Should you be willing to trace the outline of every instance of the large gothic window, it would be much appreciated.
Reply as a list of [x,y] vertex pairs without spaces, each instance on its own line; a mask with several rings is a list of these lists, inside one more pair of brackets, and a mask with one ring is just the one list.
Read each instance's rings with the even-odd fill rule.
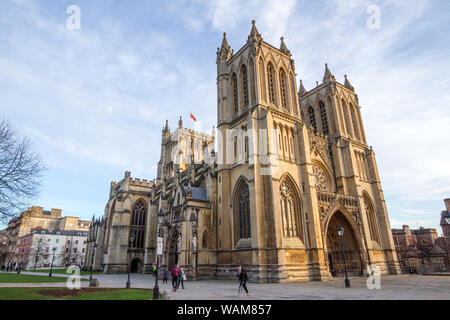
[[365,210],[369,226],[370,235],[372,240],[378,242],[379,244],[379,238],[378,225],[374,208],[371,201],[368,196],[365,194],[363,195]]
[[269,92],[269,102],[276,104],[275,85],[274,80],[275,82],[275,73],[273,65],[270,62],[267,67],[268,84]]
[[283,236],[288,237],[301,237],[302,231],[301,226],[300,213],[299,198],[295,189],[292,183],[287,178],[280,184],[280,199],[281,211],[283,230]]
[[134,232],[135,237],[134,243],[130,245],[133,248],[144,248],[145,228],[147,209],[146,205],[142,199],[140,199],[134,205],[131,217],[131,228],[130,232]]
[[308,112],[310,127],[311,125],[316,133],[317,130],[317,126],[315,114],[314,109],[311,107],[308,108]]
[[283,69],[280,69],[280,88],[282,107],[285,109],[289,111],[288,108],[288,99],[287,80],[286,75]]
[[259,74],[261,93],[261,99],[265,101],[266,101],[266,86],[264,68],[264,64],[262,59],[260,57],[259,64]]
[[348,135],[352,137],[353,137],[352,131],[351,129],[351,125],[349,117],[348,109],[346,104],[343,99],[341,102],[343,111],[344,113],[345,124],[347,132]]
[[250,95],[250,105],[252,105],[254,104],[256,99],[255,90],[255,73],[253,61],[251,58],[249,61],[249,71],[250,79],[249,83]]
[[326,110],[323,102],[319,102],[319,109],[320,113],[321,121],[323,132],[326,136],[327,135],[329,134],[329,130],[327,116]]
[[245,107],[248,106],[249,102],[248,95],[248,84],[247,73],[247,69],[245,65],[243,65],[241,69],[240,75],[241,87],[241,96],[242,94],[241,101],[243,102],[243,106]]
[[235,228],[236,240],[250,238],[251,236],[250,208],[249,188],[247,182],[241,181],[236,191],[235,196],[234,206]]
[[291,82],[291,91],[292,108],[294,112],[294,114],[298,114],[296,100],[296,91],[295,80],[293,75],[291,72],[290,76]]
[[233,114],[237,114],[238,112],[238,90],[237,77],[235,73],[233,73],[231,81],[232,96],[233,106]]
[[352,121],[355,134],[355,137],[360,140],[360,136],[358,128],[357,120],[355,112],[355,108],[350,103],[350,108]]

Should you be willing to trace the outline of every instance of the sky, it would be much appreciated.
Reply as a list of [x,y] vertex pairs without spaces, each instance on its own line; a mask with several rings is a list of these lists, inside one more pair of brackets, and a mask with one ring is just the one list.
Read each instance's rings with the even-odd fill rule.
[[[156,177],[156,165],[159,159],[161,130],[168,118],[171,129],[176,128],[180,115],[184,120],[184,126],[208,132],[216,125],[216,52],[225,31],[230,45],[236,53],[245,43],[253,20],[265,41],[279,47],[281,35],[295,60],[297,84],[301,78],[307,90],[322,80],[325,62],[341,84],[346,73],[358,95],[368,143],[374,148],[392,228],[407,224],[414,229],[420,226],[437,228],[440,235],[439,220],[444,198],[450,198],[450,31],[450,2],[445,0],[350,1],[236,0],[157,1],[75,0],[0,0],[0,117],[8,119],[20,133],[30,138],[36,152],[41,155],[47,168],[40,193],[33,203],[46,209],[59,208],[67,215],[91,219],[93,214],[101,216],[109,196],[110,181],[121,181],[126,170],[132,171],[130,176],[152,180]],[[74,11],[67,9],[74,5],[79,8],[80,28],[72,28]],[[191,112],[197,117],[196,125],[188,116]]]

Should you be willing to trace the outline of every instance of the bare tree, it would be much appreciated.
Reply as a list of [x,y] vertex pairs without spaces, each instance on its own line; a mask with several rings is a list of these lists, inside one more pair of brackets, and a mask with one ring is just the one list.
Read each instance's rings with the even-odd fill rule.
[[12,218],[28,207],[32,199],[38,194],[42,173],[45,168],[42,164],[41,158],[31,150],[31,142],[25,137],[20,137],[7,120],[0,120],[0,222],[5,223]]

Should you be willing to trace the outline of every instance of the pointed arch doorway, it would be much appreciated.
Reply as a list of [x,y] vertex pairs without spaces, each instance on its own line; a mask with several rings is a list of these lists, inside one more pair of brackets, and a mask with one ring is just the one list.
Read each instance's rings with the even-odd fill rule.
[[169,246],[169,252],[168,267],[171,269],[178,264],[178,240],[179,234],[178,230],[174,230],[170,239]]
[[344,252],[347,271],[349,275],[358,276],[362,275],[363,266],[361,249],[359,243],[359,238],[356,234],[354,228],[343,213],[341,211],[337,211],[332,216],[328,224],[326,237],[327,249],[327,256],[329,265],[329,269],[332,276],[343,275],[344,273],[344,265],[342,251],[342,242],[337,230],[341,225],[344,229]]

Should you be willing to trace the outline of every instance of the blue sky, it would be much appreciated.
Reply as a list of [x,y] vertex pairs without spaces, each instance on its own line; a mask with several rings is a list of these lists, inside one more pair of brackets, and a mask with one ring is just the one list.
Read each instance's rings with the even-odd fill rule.
[[[182,115],[186,126],[194,126],[188,115],[192,112],[198,119],[197,129],[208,131],[216,124],[216,52],[225,30],[231,47],[236,51],[245,43],[254,18],[264,40],[278,47],[282,35],[295,60],[297,80],[302,79],[307,91],[322,79],[325,61],[342,84],[346,73],[358,94],[368,141],[375,151],[392,227],[400,227],[404,224],[439,228],[439,213],[444,209],[443,198],[450,197],[450,111],[450,3],[444,0],[372,1],[206,1],[163,1],[0,0],[0,115],[10,120],[22,133],[30,138],[48,166],[40,195],[34,203],[47,209],[60,207],[64,214],[90,219],[93,214],[102,215],[109,193],[110,182],[122,179],[126,170],[130,170],[133,177],[152,179],[156,177],[156,164],[159,159],[161,130],[166,118],[173,129]],[[81,8],[81,30],[68,31],[66,10],[72,4]],[[381,8],[381,29],[369,29],[366,23],[370,15],[366,10],[371,4]]]

